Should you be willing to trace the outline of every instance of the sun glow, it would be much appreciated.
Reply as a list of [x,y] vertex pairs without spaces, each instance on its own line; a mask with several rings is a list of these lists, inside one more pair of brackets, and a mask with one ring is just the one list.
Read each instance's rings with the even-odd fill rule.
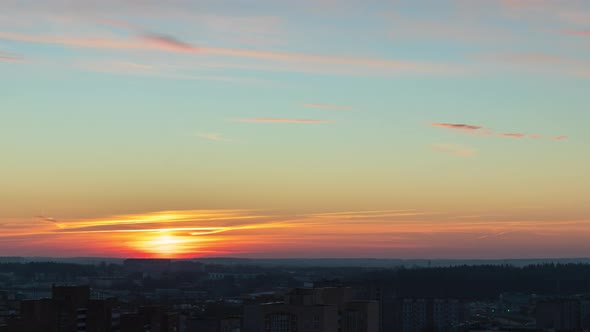
[[180,256],[187,253],[186,246],[189,242],[194,242],[194,239],[189,239],[171,234],[167,232],[160,232],[152,235],[144,241],[141,241],[137,244],[140,250],[158,257],[163,257],[172,258]]

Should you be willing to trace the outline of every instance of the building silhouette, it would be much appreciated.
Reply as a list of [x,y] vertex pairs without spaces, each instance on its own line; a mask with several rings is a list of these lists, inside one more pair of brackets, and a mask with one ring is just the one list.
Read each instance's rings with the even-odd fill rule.
[[297,288],[287,294],[283,302],[249,304],[244,307],[243,320],[243,332],[378,332],[379,313],[377,301],[353,301],[352,288],[342,287],[329,287],[327,288]]

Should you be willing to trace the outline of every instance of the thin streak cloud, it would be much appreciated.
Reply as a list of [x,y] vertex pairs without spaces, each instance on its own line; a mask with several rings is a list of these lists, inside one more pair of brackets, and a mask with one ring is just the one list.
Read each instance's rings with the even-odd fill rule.
[[432,123],[429,125],[436,127],[441,127],[453,129],[468,130],[478,130],[484,128],[481,126],[471,125],[467,124],[463,124],[445,123]]
[[55,218],[43,216],[36,216],[35,218],[38,220],[54,223],[58,223],[58,222]]
[[0,61],[15,62],[22,62],[25,60],[22,58],[18,57],[6,56],[0,55]]
[[518,133],[501,133],[497,136],[511,138],[522,139],[527,137],[527,135],[526,134]]
[[[482,126],[465,124],[443,123],[430,123],[429,126],[447,128],[459,131],[459,132],[475,136],[495,136],[508,138],[521,139],[541,139],[545,137],[538,134],[514,133],[500,132],[501,133],[494,132],[487,128]],[[455,149],[454,147],[445,145],[439,146],[434,146],[434,148],[440,151],[450,152],[454,150],[461,151],[460,149]],[[558,140],[563,140],[568,138],[568,136],[560,135],[562,136],[555,136],[549,139]]]
[[25,61],[24,58],[18,55],[12,54],[14,53],[5,52],[0,50],[0,61],[17,62],[21,62]]
[[590,30],[588,31],[563,31],[563,34],[572,35],[589,36],[590,36]]
[[569,137],[567,136],[563,136],[563,135],[561,136],[555,136],[550,139],[558,141],[565,140],[569,139]]
[[197,48],[189,44],[183,42],[173,37],[165,35],[159,34],[144,34],[141,38],[147,42],[153,44],[158,48],[163,49],[174,51],[179,51],[194,52],[199,50]]
[[331,65],[384,70],[398,72],[436,73],[456,73],[461,71],[457,68],[444,64],[418,62],[372,57],[355,57],[335,55],[321,55],[291,52],[286,52],[214,47],[202,46],[196,47],[170,36],[155,33],[143,34],[131,39],[126,39],[110,37],[75,37],[51,35],[35,35],[6,32],[0,32],[0,40],[11,40],[32,43],[50,44],[66,46],[105,49],[117,49],[154,50],[180,53],[193,52],[216,55],[296,63]]

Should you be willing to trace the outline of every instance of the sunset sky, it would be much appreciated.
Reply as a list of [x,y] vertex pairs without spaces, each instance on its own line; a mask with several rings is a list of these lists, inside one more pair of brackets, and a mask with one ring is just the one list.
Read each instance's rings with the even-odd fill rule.
[[483,258],[572,257],[590,256],[590,1],[584,0],[89,0],[0,0],[0,256],[200,257],[205,256],[270,257]]

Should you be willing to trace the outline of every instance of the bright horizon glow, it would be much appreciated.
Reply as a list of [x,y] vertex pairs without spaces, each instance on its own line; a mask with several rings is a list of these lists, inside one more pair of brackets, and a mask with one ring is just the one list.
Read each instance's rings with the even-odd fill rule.
[[183,252],[182,244],[187,242],[187,240],[181,238],[181,237],[170,234],[166,231],[160,231],[160,233],[153,236],[154,237],[142,244],[140,243],[138,249],[140,253],[144,253],[151,254],[157,257],[179,257]]
[[0,2],[0,256],[202,257],[207,256],[275,257],[484,258],[582,257],[590,254],[590,129],[590,34],[590,3],[586,0],[387,1],[383,0],[172,0],[168,1],[60,0],[28,1],[6,0]]

